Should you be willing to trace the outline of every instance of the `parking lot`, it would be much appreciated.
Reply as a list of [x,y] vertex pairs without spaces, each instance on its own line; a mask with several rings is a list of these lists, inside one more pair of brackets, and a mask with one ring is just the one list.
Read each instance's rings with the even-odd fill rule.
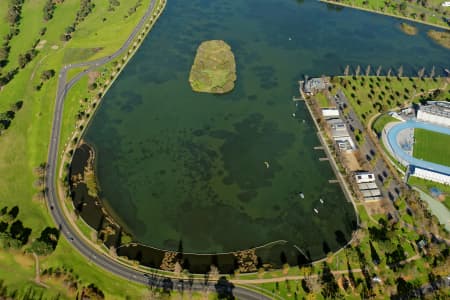
[[352,108],[347,98],[340,89],[334,97],[334,101],[341,112],[353,138],[356,142],[356,132],[359,131],[362,137],[362,142],[358,144],[362,159],[366,161],[370,167],[368,171],[374,173],[376,177],[376,181],[384,198],[391,200],[391,202],[395,201],[399,196],[403,182],[398,182],[391,173],[387,164],[379,153],[377,153],[377,148],[375,144],[371,139],[364,126],[358,118],[355,112]]

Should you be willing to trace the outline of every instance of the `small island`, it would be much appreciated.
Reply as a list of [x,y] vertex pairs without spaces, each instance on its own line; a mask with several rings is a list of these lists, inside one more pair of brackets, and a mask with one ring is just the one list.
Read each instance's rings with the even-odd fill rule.
[[222,40],[209,40],[201,43],[197,50],[196,56],[190,72],[189,80],[192,90],[198,92],[222,94],[233,90],[236,79],[236,67],[235,58],[230,46]]
[[400,25],[400,28],[402,32],[408,35],[414,36],[415,35],[418,33],[418,29],[415,27],[407,23],[402,22]]
[[429,30],[427,34],[432,39],[437,43],[444,47],[448,49],[450,49],[450,32],[446,31],[443,31]]

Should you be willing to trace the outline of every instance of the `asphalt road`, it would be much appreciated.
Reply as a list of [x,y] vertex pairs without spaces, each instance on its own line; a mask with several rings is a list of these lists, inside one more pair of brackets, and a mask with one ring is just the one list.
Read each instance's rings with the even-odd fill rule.
[[[399,183],[390,172],[389,168],[384,160],[378,152],[377,154],[377,148],[366,131],[366,129],[359,119],[355,112],[352,108],[347,98],[340,89],[337,94],[338,96],[338,103],[341,108],[345,104],[348,108],[348,114],[345,120],[350,128],[354,128],[351,131],[354,140],[356,141],[353,131],[357,129],[361,132],[364,139],[363,145],[358,145],[361,154],[364,160],[368,162],[374,159],[378,154],[378,158],[373,166],[372,164],[370,171],[374,173],[376,177],[376,181],[383,195],[392,202],[396,200],[399,196],[403,183]],[[388,186],[384,186],[384,182],[390,178],[392,178]]]
[[[105,255],[92,248],[91,245],[79,236],[65,217],[63,207],[64,203],[59,201],[56,187],[57,175],[58,148],[60,140],[61,126],[61,121],[64,101],[69,89],[88,72],[97,68],[111,61],[126,51],[145,24],[151,15],[156,4],[156,0],[151,0],[147,11],[124,44],[112,55],[92,61],[66,65],[60,70],[52,128],[47,163],[47,174],[46,178],[47,194],[47,204],[50,209],[51,214],[55,222],[60,229],[62,235],[66,237],[69,243],[92,263],[110,272],[132,281],[144,284],[166,288],[169,290],[184,290],[188,289],[197,290],[202,290],[209,289],[227,295],[232,294],[239,299],[270,299],[270,298],[256,292],[239,287],[233,287],[232,284],[224,281],[218,282],[206,282],[203,280],[179,281],[154,275],[149,275],[126,266]],[[80,73],[68,82],[66,82],[67,72],[72,68],[86,67],[86,70]]]

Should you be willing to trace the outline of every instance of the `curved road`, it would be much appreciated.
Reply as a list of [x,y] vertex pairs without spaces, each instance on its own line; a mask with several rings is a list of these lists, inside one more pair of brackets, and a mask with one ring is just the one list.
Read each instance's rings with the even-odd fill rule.
[[[60,71],[56,98],[56,102],[53,121],[47,162],[48,166],[46,179],[47,193],[47,199],[51,214],[55,222],[59,227],[62,234],[67,238],[68,242],[90,261],[100,267],[110,272],[132,281],[153,286],[164,287],[169,289],[180,290],[186,288],[196,290],[203,290],[208,289],[212,291],[216,290],[222,293],[228,294],[232,292],[234,296],[240,299],[270,299],[270,298],[256,292],[240,287],[234,287],[229,283],[205,282],[204,280],[176,281],[176,285],[171,279],[153,275],[149,275],[120,263],[108,256],[92,248],[90,244],[77,234],[75,230],[66,219],[62,205],[64,205],[58,198],[56,185],[57,177],[58,146],[59,146],[61,127],[61,122],[64,100],[69,89],[88,72],[111,61],[126,51],[145,24],[153,12],[156,2],[155,0],[151,0],[150,4],[145,14],[126,41],[114,54],[92,61],[66,65]],[[67,72],[71,69],[79,67],[87,67],[87,69],[80,73],[68,82],[66,82]]]

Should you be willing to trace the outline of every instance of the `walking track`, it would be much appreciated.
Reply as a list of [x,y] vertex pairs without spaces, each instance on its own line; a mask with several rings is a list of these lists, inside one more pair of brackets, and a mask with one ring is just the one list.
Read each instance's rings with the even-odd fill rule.
[[[142,29],[152,14],[156,4],[156,0],[151,0],[147,11],[126,41],[116,52],[109,56],[101,58],[96,60],[74,64],[65,65],[59,72],[59,79],[56,97],[56,102],[52,126],[50,143],[47,162],[48,166],[46,180],[48,205],[51,209],[50,212],[55,222],[59,227],[61,232],[73,247],[90,261],[100,267],[110,272],[129,280],[139,283],[153,286],[174,288],[175,286],[170,279],[157,275],[150,276],[143,271],[137,270],[125,265],[97,250],[81,236],[77,232],[73,227],[64,213],[63,205],[65,205],[63,199],[58,199],[57,186],[56,187],[57,177],[58,147],[59,146],[61,130],[61,121],[63,110],[64,101],[69,89],[87,73],[111,61],[116,58],[127,50],[136,36]],[[175,289],[181,290],[186,288],[199,291],[206,290],[214,290],[214,288],[220,292],[230,293],[232,291],[233,295],[240,299],[271,299],[266,296],[245,288],[239,287],[231,287],[231,283],[225,287],[221,284],[219,289],[214,281],[194,280],[195,281],[185,282],[179,281]],[[66,82],[67,72],[72,69],[80,67],[87,67],[84,71],[80,73],[68,82]]]

